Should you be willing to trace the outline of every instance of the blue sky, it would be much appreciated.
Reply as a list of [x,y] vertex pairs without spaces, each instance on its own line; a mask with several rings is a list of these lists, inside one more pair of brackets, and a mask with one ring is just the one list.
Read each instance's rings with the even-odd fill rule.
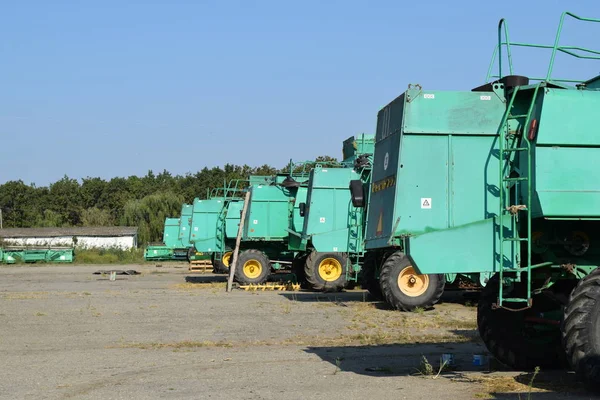
[[[282,166],[291,158],[299,160],[325,155],[340,157],[342,140],[359,132],[373,133],[378,110],[405,90],[409,83],[419,83],[427,89],[468,90],[483,83],[497,35],[496,28],[500,16],[508,19],[512,40],[552,44],[560,13],[566,9],[563,1],[385,1],[201,1],[24,1],[3,2],[0,8],[0,133],[2,140],[0,183],[18,179],[41,186],[67,175],[74,178],[144,175],[149,169],[181,174],[227,163]],[[600,26],[569,23],[565,24],[564,43],[594,46]],[[529,71],[546,71],[549,52],[513,56],[521,74],[532,75]],[[600,65],[559,63],[556,71],[582,79],[600,73]],[[568,10],[580,15],[600,18],[600,4],[595,0],[569,2]]]

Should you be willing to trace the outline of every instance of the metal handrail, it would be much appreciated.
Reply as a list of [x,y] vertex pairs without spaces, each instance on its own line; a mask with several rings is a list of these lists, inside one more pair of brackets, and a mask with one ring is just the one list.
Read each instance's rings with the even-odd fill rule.
[[[546,49],[552,49],[549,67],[545,77],[530,77],[529,80],[540,81],[549,81],[565,83],[581,83],[585,80],[565,79],[552,79],[552,75],[557,51],[581,59],[585,59],[600,60],[600,51],[577,46],[560,46],[559,44],[565,18],[569,16],[579,21],[600,23],[600,19],[580,17],[570,12],[563,12],[561,16],[558,28],[553,45],[545,45],[529,43],[511,42],[510,43],[507,24],[504,18],[500,19],[498,26],[498,43],[494,50],[487,74],[486,79],[486,83],[496,78],[499,79],[503,77],[502,70],[502,48],[506,46],[509,74],[513,74],[511,47],[524,47]],[[493,75],[492,70],[496,59],[498,55],[498,75]],[[504,32],[505,41],[501,40]],[[585,54],[575,53],[578,51]]]

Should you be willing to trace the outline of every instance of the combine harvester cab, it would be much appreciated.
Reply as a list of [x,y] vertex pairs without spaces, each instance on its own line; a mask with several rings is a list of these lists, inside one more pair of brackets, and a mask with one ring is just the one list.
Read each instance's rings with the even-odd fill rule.
[[[235,274],[236,281],[242,284],[261,284],[266,282],[272,272],[291,270],[296,262],[297,251],[293,250],[299,246],[304,216],[301,213],[299,204],[306,201],[307,186],[305,182],[309,176],[305,169],[305,163],[290,164],[290,174],[279,174],[262,183],[254,182],[249,188],[250,196],[240,244],[240,252]],[[233,236],[228,236],[228,244],[233,248],[238,232]]]
[[304,217],[301,239],[301,244],[298,249],[305,252],[303,258],[304,276],[311,289],[322,291],[335,291],[357,282],[363,256],[364,208],[352,202],[351,187],[358,186],[358,192],[363,193],[370,177],[370,159],[373,153],[374,135],[362,134],[343,141],[343,154],[344,160],[340,166],[330,167],[316,166],[310,173],[306,203],[301,203],[300,208]]

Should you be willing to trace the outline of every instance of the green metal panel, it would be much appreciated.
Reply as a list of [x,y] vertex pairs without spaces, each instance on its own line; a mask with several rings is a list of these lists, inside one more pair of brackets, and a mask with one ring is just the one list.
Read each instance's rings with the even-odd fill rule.
[[[499,268],[499,250],[500,242],[497,218],[490,218],[459,226],[455,228],[447,229],[407,238],[406,252],[411,258],[418,272],[423,274],[446,273],[464,273],[497,272]],[[512,266],[511,261],[518,257],[517,247],[508,242],[504,242],[504,265],[506,269]],[[511,218],[506,214],[503,218],[505,233],[505,237],[510,236]]]
[[[597,112],[600,108],[600,93],[596,91],[553,89],[546,88],[540,96],[533,118],[539,120],[539,127],[533,155],[533,184],[536,201],[532,208],[532,216],[537,217],[600,217],[600,179],[598,174],[589,172],[600,170],[600,160],[597,155],[600,144],[600,126],[597,122]],[[526,181],[522,185],[524,194]]]
[[233,200],[228,203],[227,208],[226,220],[225,235],[228,239],[233,239],[237,238],[238,230],[241,217],[241,213],[243,209],[244,201],[242,200]]
[[[362,209],[358,209],[353,206],[349,186],[351,180],[357,180],[361,178],[360,174],[350,168],[316,168],[311,172],[307,202],[307,212],[304,219],[303,236],[311,241],[312,246],[319,252],[346,252],[350,251],[357,252],[361,251],[360,244],[362,240],[362,229],[354,225],[351,217],[353,212],[360,212],[358,225],[362,225]],[[350,243],[354,248],[349,248]]]
[[163,242],[167,247],[172,248],[178,248],[187,247],[181,242],[183,241],[179,238],[180,222],[180,218],[166,218],[165,221],[163,236]]
[[289,234],[287,230],[289,228],[290,208],[290,199],[296,194],[296,188],[287,188],[277,185],[257,185],[250,188],[251,196],[244,227],[243,240],[283,240],[287,238]]
[[293,206],[292,217],[290,223],[288,248],[291,250],[304,250],[302,238],[302,233],[305,217],[300,215],[300,204],[303,203],[307,204],[307,198],[308,188],[303,186],[298,188],[293,202]]
[[162,261],[171,260],[173,257],[173,249],[166,246],[149,246],[145,249],[144,258],[147,261]]
[[195,248],[199,252],[213,252],[217,250],[219,240],[217,234],[217,223],[226,201],[222,198],[215,198],[206,200],[202,200],[195,198],[193,204],[192,225],[190,235],[190,243],[193,243]]
[[183,204],[182,207],[180,221],[179,232],[178,236],[181,242],[185,247],[189,247],[190,243],[189,241],[190,237],[191,224],[193,209],[193,205],[189,204]]
[[52,248],[47,251],[46,256],[46,261],[56,263],[72,263],[74,259],[74,249],[72,248],[64,249]]

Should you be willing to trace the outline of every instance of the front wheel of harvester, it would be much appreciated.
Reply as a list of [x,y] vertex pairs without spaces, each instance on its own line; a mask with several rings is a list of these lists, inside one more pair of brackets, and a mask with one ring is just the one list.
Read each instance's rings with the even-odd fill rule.
[[[477,316],[477,322],[479,333],[487,348],[494,357],[503,364],[518,370],[532,370],[536,367],[548,369],[564,366],[564,355],[561,347],[560,334],[558,327],[559,319],[546,321],[543,316],[551,313],[560,307],[554,300],[542,294],[534,296],[532,300],[532,307],[522,311],[512,311],[504,309],[493,309],[493,304],[497,303],[499,294],[499,277],[496,273],[488,282],[482,292],[478,303]],[[526,293],[526,282],[514,283],[512,288],[507,288],[503,297],[524,297]],[[520,302],[517,307],[524,306]]]
[[216,254],[213,253],[212,258],[212,262],[214,269],[214,273],[218,273],[229,274],[229,268],[233,253],[232,251],[228,251],[223,253],[220,260],[216,260]]
[[386,259],[381,269],[379,280],[382,294],[384,298],[390,305],[396,309],[404,311],[412,311],[417,308],[430,308],[438,302],[444,290],[445,278],[443,274],[433,274],[427,275],[421,274],[417,274],[408,257],[399,251],[394,253]]
[[346,285],[347,255],[343,253],[328,253],[312,251],[306,260],[305,267],[305,277],[311,289],[318,291],[338,291],[343,289]]
[[565,310],[562,328],[563,345],[569,362],[579,379],[590,389],[596,391],[600,391],[600,269],[596,269],[580,281],[576,288],[572,291],[568,305]]
[[235,270],[235,280],[241,284],[261,284],[267,281],[270,274],[270,261],[266,255],[260,251],[256,250],[247,250],[238,255],[237,264]]

